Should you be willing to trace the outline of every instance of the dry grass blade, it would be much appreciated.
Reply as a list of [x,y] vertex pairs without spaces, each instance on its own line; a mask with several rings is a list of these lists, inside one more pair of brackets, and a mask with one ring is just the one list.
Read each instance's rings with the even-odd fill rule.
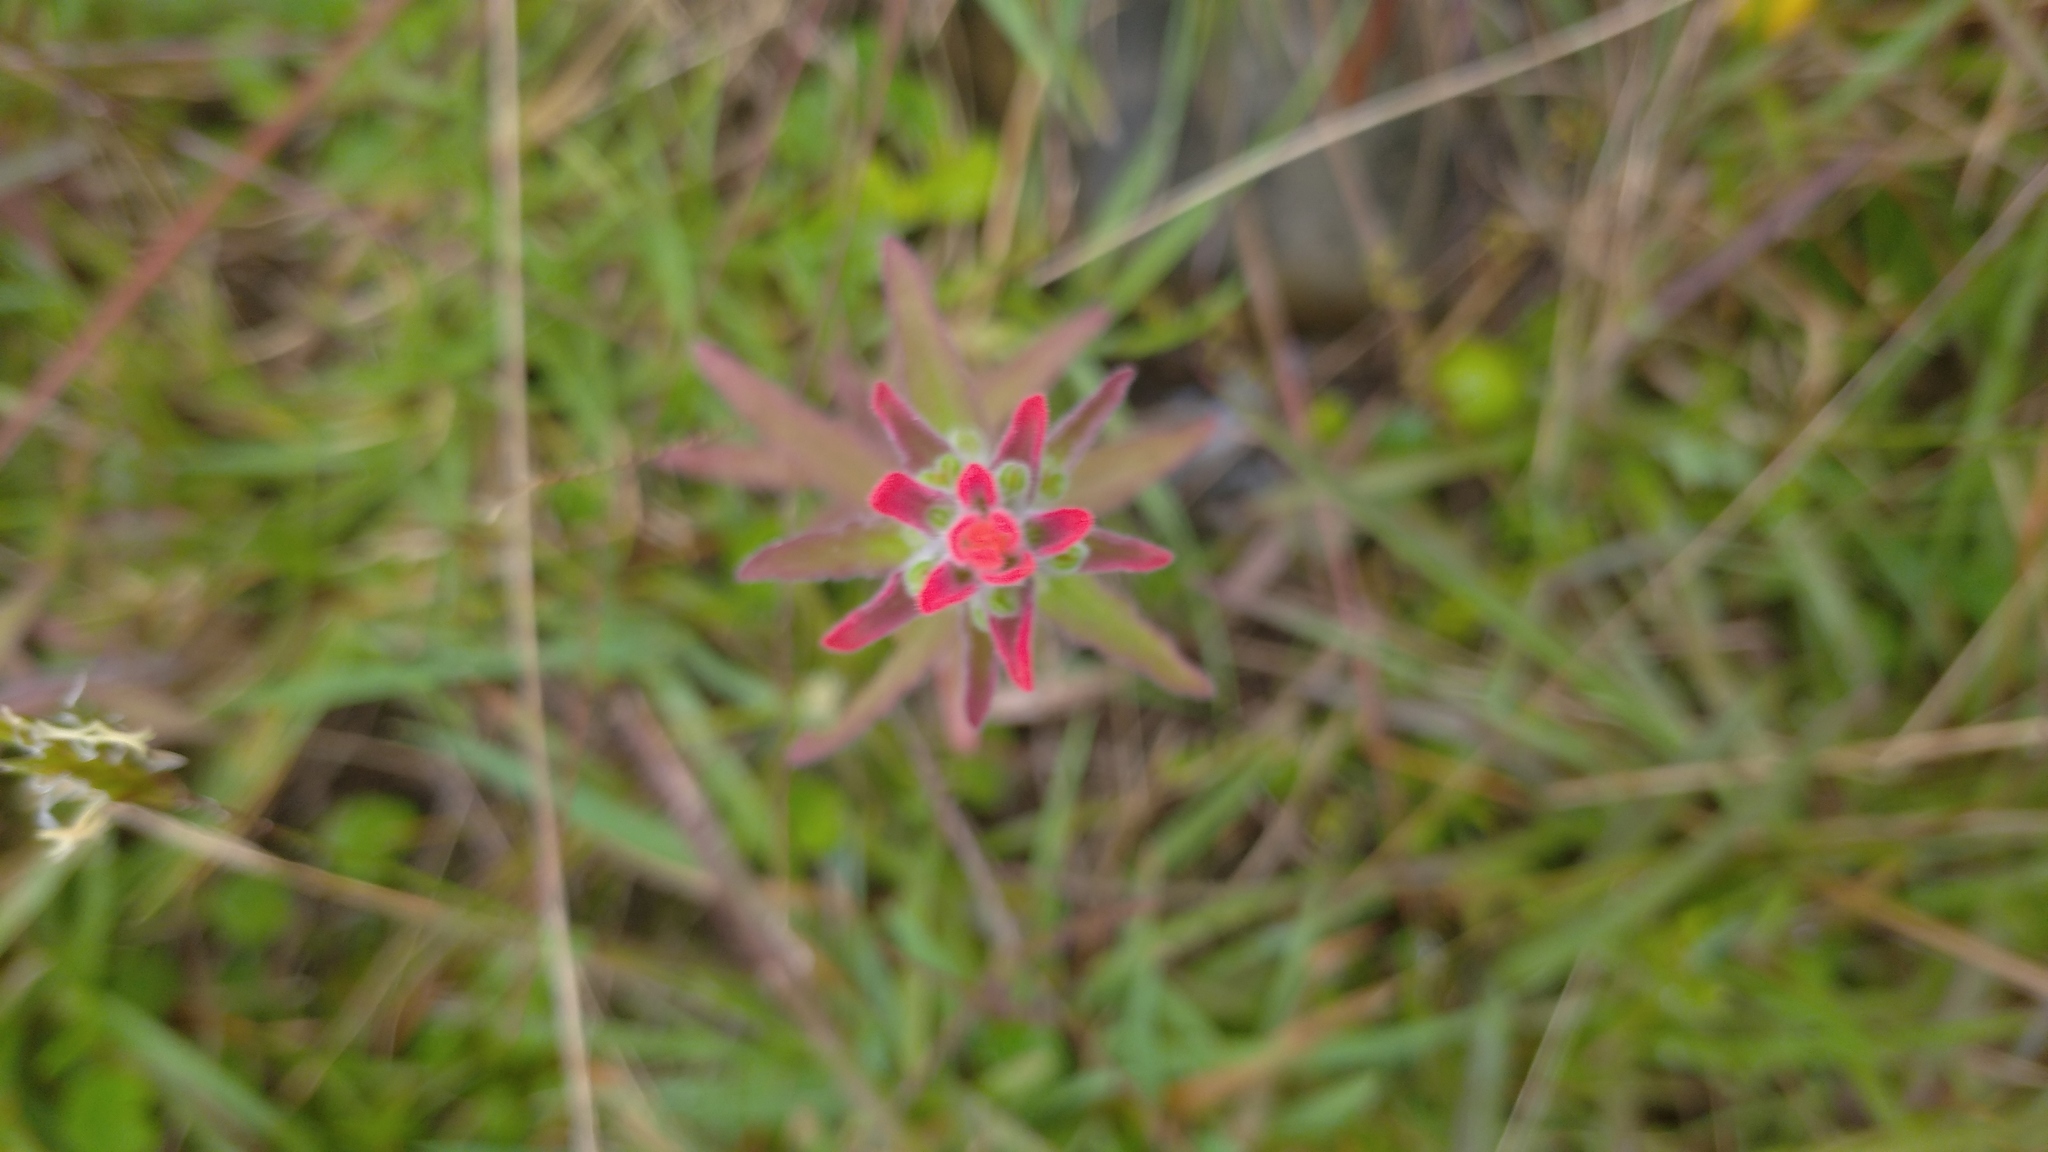
[[597,1152],[601,1146],[583,1015],[582,990],[571,933],[561,837],[546,732],[533,567],[532,488],[527,423],[527,388],[520,125],[518,25],[515,0],[490,0],[486,7],[489,109],[489,163],[493,195],[494,240],[493,289],[498,345],[496,388],[501,485],[507,496],[499,522],[499,564],[507,601],[507,638],[518,668],[517,740],[531,777],[531,814],[535,841],[534,882],[572,1145],[576,1152]]
[[1820,879],[1814,885],[1828,901],[1902,936],[1998,978],[2042,1000],[2048,1001],[2048,967],[1894,900],[1864,884]]
[[28,385],[22,399],[0,427],[0,466],[7,462],[43,414],[185,252],[203,234],[234,192],[244,185],[277,150],[355,61],[405,7],[409,0],[373,0],[352,29],[327,54],[278,113],[250,134],[230,167],[220,173],[149,245],[121,281],[108,293],[63,350],[45,364]]
[[1574,966],[1550,1018],[1511,1111],[1509,1119],[1495,1152],[1521,1152],[1536,1142],[1569,1050],[1591,1001],[1603,968],[1590,953],[1582,953]]
[[1977,5],[2004,43],[2008,53],[2026,72],[2041,93],[2048,94],[2048,55],[2034,29],[2015,14],[2006,0],[1976,0]]
[[898,724],[898,731],[907,748],[911,765],[936,823],[968,880],[982,928],[1002,970],[1010,969],[1021,955],[1024,935],[1007,903],[994,869],[977,838],[973,825],[959,806],[928,744],[912,722]]
[[1595,628],[1581,647],[1582,653],[1595,650],[1611,639],[1621,620],[1636,607],[1659,602],[1678,586],[1698,573],[1846,422],[1861,400],[1896,369],[1928,334],[1947,307],[2006,246],[2044,194],[2048,194],[2048,164],[2036,168],[2005,205],[1992,225],[1863,365],[1713,520],[1657,571],[1624,605]]
[[1704,260],[1681,273],[1659,290],[1654,299],[1650,324],[1662,324],[1682,314],[1777,241],[1786,238],[1809,215],[1864,168],[1877,150],[1865,143],[1854,148],[1805,181],[1754,220]]
[[[1886,772],[1968,756],[2048,746],[2048,719],[2028,719],[1917,733],[1823,749],[1813,754],[1813,769],[1831,775]],[[1719,760],[1691,762],[1552,783],[1542,792],[1544,802],[1551,807],[1573,807],[1696,792],[1763,782],[1792,757],[1781,755],[1759,755]]]
[[391,918],[404,923],[496,939],[503,936],[499,926],[471,916],[439,901],[367,882],[275,856],[235,836],[181,820],[146,807],[117,801],[108,808],[111,819],[121,826],[235,871],[276,879],[309,894]]
[[628,691],[614,698],[610,715],[641,778],[659,796],[673,823],[719,881],[722,908],[760,983],[791,1013],[854,1107],[879,1131],[892,1147],[905,1147],[902,1125],[860,1067],[809,985],[815,962],[808,949],[765,898],[695,776],[670,741],[644,696]]
[[1466,96],[1604,43],[1688,5],[1694,0],[1634,0],[1623,6],[1527,44],[1439,74],[1322,118],[1277,140],[1249,150],[1167,195],[1163,200],[1125,222],[1049,257],[1032,273],[1032,283],[1042,285],[1055,281],[1184,215],[1228,195],[1275,170],[1339,142],[1445,102]]

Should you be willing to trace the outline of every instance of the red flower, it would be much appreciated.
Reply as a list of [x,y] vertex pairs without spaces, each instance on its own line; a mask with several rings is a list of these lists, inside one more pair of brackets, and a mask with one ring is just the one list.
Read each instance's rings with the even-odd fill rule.
[[[676,446],[657,462],[673,470],[756,487],[815,487],[860,510],[848,519],[769,544],[739,566],[741,580],[812,580],[881,575],[878,592],[824,634],[824,648],[847,653],[894,635],[897,649],[828,730],[804,735],[788,751],[792,763],[813,761],[856,737],[930,672],[943,688],[952,740],[969,745],[989,712],[998,666],[1020,690],[1032,688],[1034,623],[1042,615],[1074,639],[1184,695],[1207,696],[1210,682],[1156,629],[1094,579],[1096,574],[1152,571],[1171,563],[1171,553],[1151,543],[1099,528],[1094,511],[1119,506],[1184,460],[1214,432],[1207,422],[1134,434],[1100,465],[1087,452],[1128,392],[1134,372],[1118,370],[1054,425],[1043,393],[1107,321],[1099,312],[1082,313],[992,372],[970,373],[960,361],[937,312],[925,271],[900,243],[888,241],[882,250],[899,392],[888,383],[875,383],[862,404],[887,447],[855,423],[818,414],[714,346],[695,350],[702,374],[767,442],[761,450],[702,443]],[[976,413],[1009,410],[1003,433],[988,450]]]

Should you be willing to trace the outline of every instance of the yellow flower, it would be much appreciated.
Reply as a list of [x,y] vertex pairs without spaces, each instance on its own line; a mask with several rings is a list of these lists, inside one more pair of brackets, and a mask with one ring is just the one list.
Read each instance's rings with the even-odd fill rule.
[[1818,6],[1818,0],[1740,0],[1729,6],[1727,20],[1730,25],[1771,41],[1781,40],[1797,32],[1809,22]]

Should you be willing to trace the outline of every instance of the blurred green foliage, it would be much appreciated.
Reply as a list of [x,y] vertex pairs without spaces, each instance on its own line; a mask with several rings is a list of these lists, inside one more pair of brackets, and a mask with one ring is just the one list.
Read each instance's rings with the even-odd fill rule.
[[[1020,1150],[2023,1150],[2048,1129],[2048,1017],[2023,982],[2048,967],[2048,800],[2029,723],[2044,714],[2038,554],[2048,522],[2039,373],[2048,229],[2035,214],[1892,371],[1691,577],[1630,605],[1656,571],[1744,493],[1942,281],[2048,153],[2031,62],[1968,0],[1750,1],[1731,19],[1688,12],[1388,133],[1408,196],[1483,220],[1466,232],[1407,227],[1432,213],[1390,197],[1391,279],[1361,276],[1351,329],[1265,348],[1232,253],[1240,209],[1278,237],[1314,209],[1266,194],[1207,205],[1061,283],[1033,286],[1038,260],[1141,209],[1190,173],[1327,110],[1375,23],[1368,4],[1169,4],[1144,36],[1081,0],[835,6],[809,31],[806,5],[560,0],[522,4],[529,346],[543,661],[606,1148],[832,1150],[876,1145],[864,1085],[914,1147]],[[22,806],[0,850],[0,1149],[25,1151],[543,1149],[565,1141],[559,1065],[532,920],[525,776],[510,751],[496,555],[485,114],[476,4],[415,0],[0,470],[0,692],[21,713],[54,713],[83,669],[86,710],[148,724],[194,763],[131,798],[214,837],[175,841],[130,823],[56,859]],[[1122,586],[1229,690],[1214,708],[1171,699],[1078,654],[1048,650],[1045,687],[940,772],[1024,940],[1008,955],[905,740],[933,718],[922,700],[814,770],[781,759],[888,656],[820,653],[815,638],[868,587],[735,585],[736,560],[829,509],[637,466],[667,443],[746,435],[685,354],[709,337],[821,405],[883,357],[877,241],[905,235],[938,271],[938,299],[977,362],[997,361],[1082,303],[1116,314],[1053,408],[1115,361],[1141,358],[1140,406],[1222,412],[1236,434],[1117,521],[1176,548],[1179,564]],[[0,0],[0,410],[71,336],[138,250],[359,14],[355,0]],[[716,907],[711,874],[621,753],[606,710],[617,691],[643,692],[771,901],[814,954],[815,1021],[778,1001]],[[1612,5],[1399,3],[1384,86]],[[1877,157],[1685,312],[1647,325],[1644,306],[1860,141]],[[1312,389],[1303,439],[1287,436],[1273,367],[1293,355]],[[1865,744],[1906,731],[1925,757],[1889,766]],[[1889,894],[1878,914],[1824,895],[1843,881]],[[1335,242],[1370,247],[1338,191]]]

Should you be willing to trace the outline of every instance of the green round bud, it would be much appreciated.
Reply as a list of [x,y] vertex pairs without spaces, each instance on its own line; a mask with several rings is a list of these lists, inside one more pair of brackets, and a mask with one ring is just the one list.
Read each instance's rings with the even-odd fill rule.
[[1079,571],[1088,558],[1089,553],[1086,544],[1077,544],[1050,558],[1048,564],[1053,571],[1063,574],[1069,574]]
[[947,455],[941,457],[917,477],[923,482],[929,485],[949,490],[955,485],[964,467],[959,457],[954,455]]
[[986,450],[986,442],[981,432],[973,428],[961,428],[953,431],[948,438],[958,453],[964,457],[978,457]]
[[1057,499],[1065,493],[1068,482],[1067,474],[1058,470],[1046,470],[1041,473],[1039,484],[1039,494],[1046,499]]
[[1018,499],[1024,496],[1030,484],[1030,475],[1028,467],[1021,462],[1012,460],[1004,462],[996,469],[995,476],[999,493],[1004,500]]
[[954,517],[954,508],[944,505],[940,505],[930,508],[927,512],[925,517],[926,523],[935,531],[942,531],[949,527]]
[[990,631],[989,610],[982,597],[978,597],[969,601],[969,617],[971,625],[978,631],[985,632]]
[[923,586],[937,566],[937,560],[925,559],[917,562],[904,569],[904,578],[906,589],[915,595]]
[[1022,594],[1017,585],[993,587],[987,594],[987,610],[994,615],[1005,617],[1015,616],[1021,611],[1023,603]]

